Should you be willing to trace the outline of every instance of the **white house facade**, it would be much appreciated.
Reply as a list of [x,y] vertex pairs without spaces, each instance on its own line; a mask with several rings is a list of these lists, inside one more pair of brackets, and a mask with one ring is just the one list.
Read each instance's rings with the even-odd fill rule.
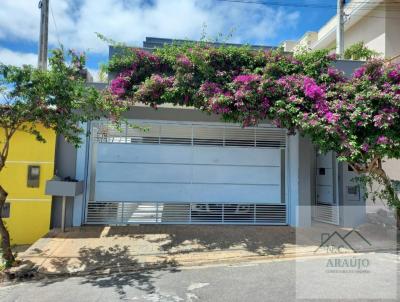
[[[193,108],[187,108],[164,105],[155,110],[147,106],[136,105],[124,115],[128,123],[117,129],[107,120],[96,121],[86,124],[90,136],[83,136],[84,143],[77,151],[58,138],[56,168],[60,177],[71,177],[83,182],[83,193],[68,200],[66,211],[67,226],[78,226],[86,224],[110,224],[115,225],[138,224],[231,224],[308,226],[314,220],[337,224],[354,224],[365,214],[365,204],[359,187],[352,181],[354,174],[346,164],[337,162],[334,154],[319,155],[309,140],[299,135],[288,135],[286,130],[277,128],[266,121],[256,127],[242,128],[239,124],[222,123],[218,115],[210,115]],[[360,207],[360,216],[346,217],[340,214],[340,205],[355,205]],[[338,61],[335,66],[350,75],[361,63],[353,61]],[[144,47],[159,47],[171,40],[147,38]],[[54,203],[53,214],[53,227],[58,227],[61,213],[60,204]]]

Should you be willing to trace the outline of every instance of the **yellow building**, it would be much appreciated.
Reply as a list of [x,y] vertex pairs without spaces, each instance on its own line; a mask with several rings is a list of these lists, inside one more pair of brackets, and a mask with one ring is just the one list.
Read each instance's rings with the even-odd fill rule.
[[[12,244],[30,244],[37,240],[48,232],[50,227],[51,207],[51,196],[45,195],[45,188],[46,180],[52,179],[54,172],[54,163],[56,134],[51,130],[40,126],[39,129],[47,143],[38,142],[33,135],[27,133],[21,132],[16,133],[11,141],[9,155],[5,167],[0,173],[0,182],[5,189],[9,194],[6,202],[7,208],[3,212],[4,220],[10,233],[11,240]],[[2,137],[3,133],[0,130],[0,142],[3,141]]]

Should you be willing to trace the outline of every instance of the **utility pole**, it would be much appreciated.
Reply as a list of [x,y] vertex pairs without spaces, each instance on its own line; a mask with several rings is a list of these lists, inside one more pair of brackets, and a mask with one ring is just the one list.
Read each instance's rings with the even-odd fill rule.
[[337,0],[337,19],[336,40],[336,54],[337,54],[339,58],[343,58],[344,52],[344,8],[345,0]]
[[38,63],[38,68],[44,70],[48,69],[47,68],[47,64],[48,44],[48,27],[49,5],[49,0],[40,0],[38,6],[41,11],[40,26],[39,48]]

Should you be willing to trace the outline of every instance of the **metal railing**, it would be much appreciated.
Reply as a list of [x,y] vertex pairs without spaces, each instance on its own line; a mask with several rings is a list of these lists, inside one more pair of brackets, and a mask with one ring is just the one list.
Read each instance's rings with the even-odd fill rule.
[[92,133],[94,142],[107,143],[129,143],[152,144],[167,144],[209,146],[226,146],[268,148],[284,148],[286,145],[286,130],[273,127],[256,127],[242,128],[238,126],[229,126],[198,124],[181,124],[135,121],[130,122],[138,127],[132,127],[127,124],[118,129],[111,122],[103,121],[101,122],[93,123]]
[[211,203],[207,204],[193,203],[153,203],[113,202],[89,202],[87,210],[86,224],[106,224],[117,225],[140,224],[230,224],[283,225],[287,224],[287,215],[286,204],[265,204],[245,203],[237,204]]

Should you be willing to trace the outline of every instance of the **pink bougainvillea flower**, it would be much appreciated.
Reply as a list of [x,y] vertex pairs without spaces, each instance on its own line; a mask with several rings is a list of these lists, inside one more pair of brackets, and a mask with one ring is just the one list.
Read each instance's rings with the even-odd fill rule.
[[241,89],[238,90],[234,93],[235,99],[239,100],[245,97],[245,92]]
[[345,78],[343,72],[341,72],[337,69],[332,67],[328,67],[327,73],[329,77],[335,81],[336,82],[341,82],[345,81]]
[[316,126],[318,123],[318,121],[314,119],[311,119],[309,122],[310,125],[312,126]]
[[126,92],[126,88],[128,88],[129,84],[129,82],[125,77],[119,76],[117,77],[111,81],[110,88],[111,93],[119,97],[123,96]]
[[379,144],[388,144],[389,142],[389,140],[386,136],[382,135],[378,137],[376,141],[378,145]]
[[261,80],[261,76],[260,75],[252,74],[246,74],[242,75],[239,75],[235,77],[233,81],[236,83],[247,84],[254,81],[257,81]]
[[388,72],[388,77],[392,80],[396,82],[400,82],[400,64],[399,64],[395,66],[394,69]]
[[366,68],[367,67],[363,66],[359,68],[354,71],[353,76],[353,77],[358,78],[360,78],[365,74]]
[[338,70],[334,68],[330,67],[328,67],[327,74],[332,77],[337,75],[338,74]]
[[222,90],[219,84],[212,82],[206,81],[200,86],[199,90],[201,94],[207,97],[209,97],[213,96],[217,94],[221,94],[222,92]]
[[270,102],[268,98],[266,97],[265,96],[262,100],[262,101],[261,105],[263,109],[267,110],[270,106]]
[[339,115],[337,114],[335,114],[329,111],[329,113],[328,111],[325,115],[326,120],[327,119],[329,123],[336,123],[339,119]]
[[365,152],[368,152],[369,150],[369,144],[367,143],[365,143],[361,145],[361,150]]
[[186,55],[180,55],[177,59],[176,61],[178,65],[179,65],[186,68],[191,68],[193,67],[193,63],[190,60]]
[[379,115],[375,115],[373,118],[374,124],[374,126],[379,128],[383,126],[383,115],[381,114],[377,114]]
[[325,96],[325,92],[324,91],[321,87],[317,85],[313,79],[308,77],[305,77],[304,80],[304,91],[305,95],[311,99],[315,100],[319,100],[323,98]]

